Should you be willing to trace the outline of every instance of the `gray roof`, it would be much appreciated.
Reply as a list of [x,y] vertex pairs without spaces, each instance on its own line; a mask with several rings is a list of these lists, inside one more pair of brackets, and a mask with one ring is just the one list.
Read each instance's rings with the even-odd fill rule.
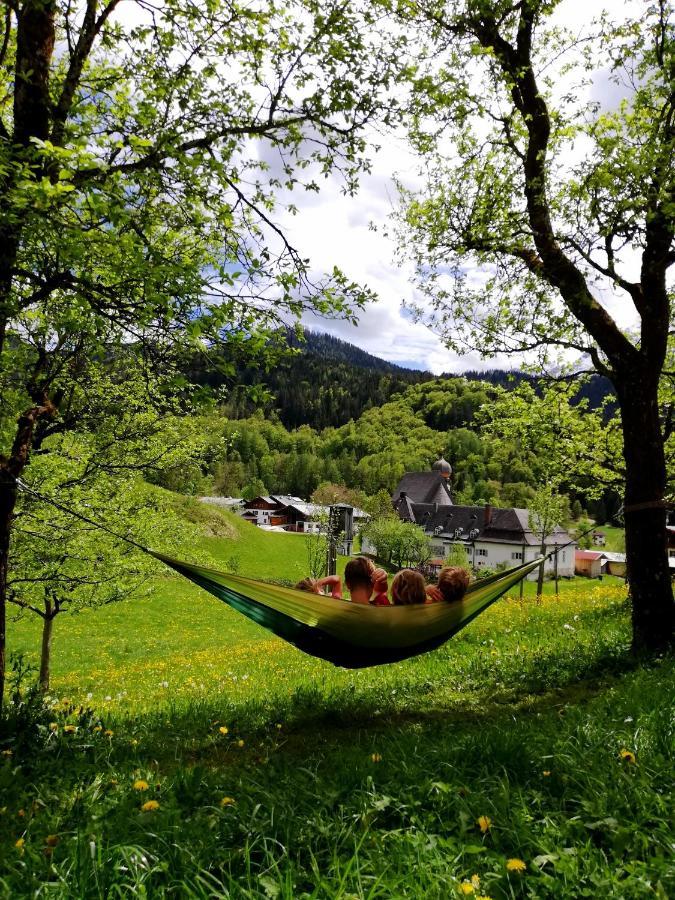
[[611,562],[624,563],[626,562],[626,553],[605,551],[601,551],[601,555],[609,561]]
[[429,471],[425,472],[413,472],[404,474],[392,496],[392,500],[395,505],[403,493],[413,503],[437,503],[444,506],[452,505],[452,499],[447,481],[438,471]]
[[[411,503],[412,519],[428,533],[460,540],[480,540],[503,543],[515,543],[536,546],[540,544],[540,538],[531,531],[528,521],[529,515],[527,510],[515,508],[501,508],[481,506],[463,506],[455,505],[442,507],[427,503]],[[545,541],[548,545],[565,544],[571,540],[567,532],[557,525]]]

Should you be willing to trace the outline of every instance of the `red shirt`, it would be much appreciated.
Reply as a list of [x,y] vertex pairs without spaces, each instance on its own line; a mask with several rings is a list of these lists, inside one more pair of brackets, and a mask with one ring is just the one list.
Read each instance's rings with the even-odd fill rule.
[[377,606],[391,606],[387,593],[378,593],[369,601],[370,605]]

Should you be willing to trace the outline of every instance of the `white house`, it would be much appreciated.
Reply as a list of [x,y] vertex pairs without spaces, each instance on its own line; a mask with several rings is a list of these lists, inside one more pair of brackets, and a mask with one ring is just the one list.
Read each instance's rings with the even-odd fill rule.
[[[393,505],[400,518],[420,525],[431,539],[432,553],[445,558],[453,544],[459,544],[466,550],[470,563],[475,569],[492,568],[502,565],[509,567],[533,560],[541,554],[541,538],[530,529],[528,511],[524,509],[483,506],[460,506],[452,502],[450,486],[452,470],[448,463],[442,459],[434,464],[431,471],[404,475],[392,498]],[[575,544],[565,530],[557,525],[545,539],[545,553],[560,548],[557,557],[557,571],[560,577],[573,577],[575,570]],[[552,556],[546,562],[545,571],[552,574],[556,566]],[[529,576],[533,581],[537,576],[536,571]]]

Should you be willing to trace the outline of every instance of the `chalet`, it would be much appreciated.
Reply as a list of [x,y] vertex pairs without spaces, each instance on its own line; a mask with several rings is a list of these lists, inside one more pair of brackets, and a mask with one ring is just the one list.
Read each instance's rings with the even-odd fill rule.
[[[453,503],[451,489],[452,467],[443,459],[439,459],[427,473],[405,473],[392,497],[393,506],[400,518],[418,524],[431,539],[432,552],[445,558],[452,546],[458,544],[464,547],[471,565],[476,569],[512,566],[535,559],[541,552],[541,538],[531,530],[528,510],[513,508],[497,508],[490,505],[464,506]],[[544,541],[547,554],[557,547],[561,548],[557,556],[557,572],[562,577],[572,577],[574,573],[574,546],[568,533],[557,525]],[[550,573],[555,572],[556,564],[552,556],[547,561],[545,568]],[[536,572],[529,577],[536,578]]]
[[300,498],[286,495],[259,496],[244,502],[241,514],[243,518],[261,527],[283,527],[289,524],[288,505],[294,503],[304,503]]
[[600,578],[603,573],[603,563],[605,559],[605,555],[602,551],[584,550],[577,549],[575,553],[575,573],[582,576],[593,578]]
[[[270,528],[281,528],[287,531],[299,533],[314,533],[320,530],[322,517],[328,517],[330,507],[308,502],[296,497],[287,495],[258,496],[249,501],[244,502],[241,514],[243,518],[261,527]],[[370,517],[366,512],[354,506],[353,513],[354,525],[357,527]]]
[[606,537],[605,532],[598,530],[592,532],[592,541],[595,546],[606,546]]

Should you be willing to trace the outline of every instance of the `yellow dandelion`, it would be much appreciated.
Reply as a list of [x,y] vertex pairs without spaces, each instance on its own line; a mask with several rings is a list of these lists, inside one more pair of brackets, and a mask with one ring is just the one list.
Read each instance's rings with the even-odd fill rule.
[[136,739],[131,739],[130,741],[130,745],[133,746],[137,746],[138,744],[138,740]]
[[101,725],[97,725],[93,727],[93,731],[96,732],[100,732],[102,731],[102,727]]
[[59,842],[59,836],[54,834],[46,835],[45,841],[46,845],[51,848],[55,847]]
[[15,844],[15,848],[16,848],[21,851],[23,851],[25,841],[24,837],[21,837],[16,840]]
[[63,729],[64,733],[68,733],[69,734],[75,733],[77,730],[77,726],[72,724],[66,724]]
[[239,748],[243,748],[245,744],[244,740],[243,739],[239,739],[236,743],[236,746]]
[[636,764],[636,758],[635,754],[631,751],[624,748],[620,752],[620,757],[622,761],[631,763],[632,764]]
[[544,770],[542,774],[543,774],[544,777],[550,777],[551,775],[551,771],[549,770]]
[[58,723],[56,722],[51,722],[49,725],[49,729],[53,732],[59,731],[58,730]]
[[7,749],[2,751],[2,756],[9,758],[13,755],[13,751],[11,749]]
[[137,779],[133,784],[133,789],[137,791],[146,791],[150,788],[148,782],[142,779]]
[[482,815],[475,821],[483,834],[487,833],[490,829],[492,824],[492,820],[487,815]]
[[219,733],[223,735],[227,735],[229,732],[229,730],[227,726],[220,726],[218,730],[219,730]]
[[525,862],[518,858],[511,858],[507,860],[506,865],[507,871],[512,872],[521,873],[525,871],[527,867]]
[[371,756],[371,761],[374,763],[378,763],[382,761],[382,757],[381,754],[377,753],[373,753]]
[[476,895],[475,900],[492,900],[492,898],[488,895]]
[[227,807],[235,804],[235,799],[228,796],[224,796],[220,801],[220,807]]
[[474,894],[475,889],[471,881],[465,881],[460,884],[459,889],[461,894],[468,896]]
[[114,735],[114,731],[109,729],[105,731],[104,734],[107,737],[111,737]]
[[142,805],[141,810],[145,812],[155,811],[159,809],[160,805],[158,801],[154,800],[149,800]]
[[282,725],[281,723],[277,723],[275,727],[276,727],[277,730],[281,730],[283,726]]

